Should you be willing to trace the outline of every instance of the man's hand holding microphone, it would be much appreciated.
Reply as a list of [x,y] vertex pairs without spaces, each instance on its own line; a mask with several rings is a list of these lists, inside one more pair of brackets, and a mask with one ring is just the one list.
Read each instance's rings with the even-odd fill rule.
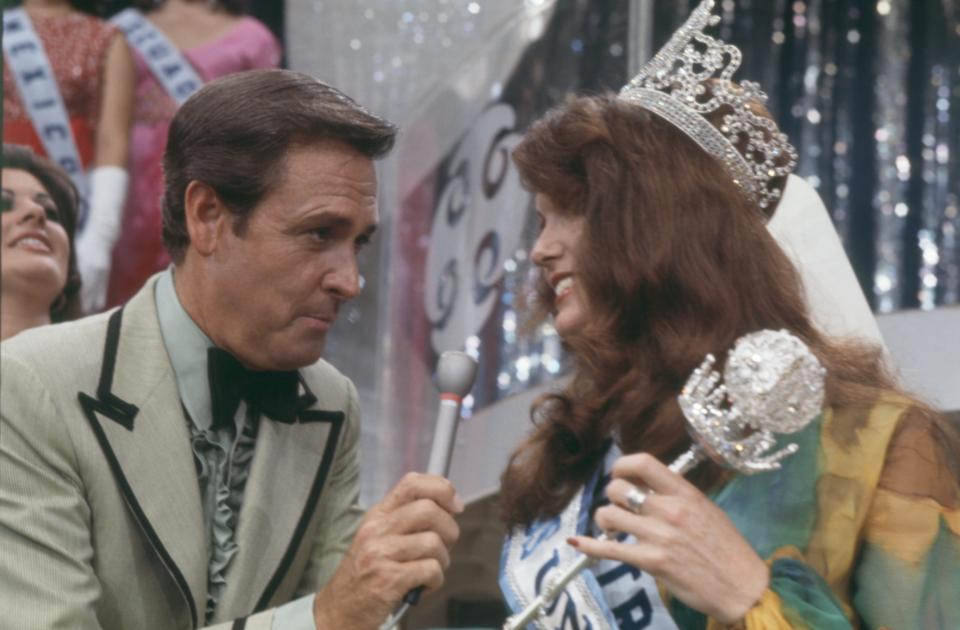
[[[462,399],[471,389],[476,376],[477,364],[471,357],[459,352],[444,352],[438,363],[436,379],[441,401],[427,474],[408,473],[365,515],[344,558],[331,580],[314,598],[314,617],[318,630],[373,630],[380,627],[401,601],[415,604],[421,590],[433,591],[443,586],[445,569],[450,565],[450,550],[459,536],[459,527],[454,518],[465,509],[452,484],[447,478]],[[405,606],[391,621],[395,624],[405,611]]]

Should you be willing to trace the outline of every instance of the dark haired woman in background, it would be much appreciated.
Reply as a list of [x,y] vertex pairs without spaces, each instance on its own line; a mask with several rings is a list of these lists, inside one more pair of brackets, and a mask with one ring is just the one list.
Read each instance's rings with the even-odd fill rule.
[[[535,194],[541,229],[531,256],[541,273],[539,296],[575,360],[571,383],[536,403],[534,433],[514,452],[501,483],[502,508],[511,533],[505,548],[501,585],[513,610],[523,609],[581,552],[602,559],[554,601],[538,628],[601,627],[676,629],[743,627],[750,629],[884,627],[897,629],[960,628],[960,485],[956,433],[939,414],[900,391],[885,370],[882,351],[860,340],[827,336],[808,307],[801,275],[765,225],[778,206],[794,151],[759,106],[757,87],[728,81],[740,57],[699,31],[709,23],[709,1],[694,14],[698,22],[679,33],[623,94],[572,98],[534,124],[513,154],[523,178]],[[800,432],[785,437],[800,448],[777,470],[746,476],[705,461],[685,479],[665,466],[692,445],[677,397],[691,373],[710,352],[721,366],[737,338],[762,329],[786,330],[803,341],[827,369],[822,413]],[[600,531],[623,532],[627,538],[597,541]],[[605,494],[613,503],[589,512]],[[786,189],[806,184],[790,175]],[[724,68],[724,79],[703,78]]]
[[79,291],[80,281],[73,249],[77,202],[76,192],[68,176],[58,167],[34,154],[28,147],[4,144],[2,176],[2,228],[0,262],[0,341],[31,327],[74,319],[80,315]]
[[[122,304],[138,290],[149,277],[169,264],[169,258],[161,242],[161,215],[160,200],[163,190],[162,160],[169,124],[179,104],[154,73],[143,54],[134,46],[137,80],[130,160],[133,177],[123,225],[123,237],[115,249],[108,298],[110,306]],[[136,4],[148,21],[176,48],[178,57],[195,71],[200,81],[206,81],[239,71],[278,67],[281,57],[280,46],[270,31],[259,21],[245,13],[247,3],[243,0],[219,0],[212,2],[204,0],[139,0]]]
[[[23,81],[17,80],[31,71],[29,55],[18,53],[12,56],[5,46],[3,88],[4,142],[26,145],[58,164],[81,163],[71,175],[90,208],[77,239],[77,260],[85,280],[82,298],[86,311],[95,311],[102,307],[106,294],[111,252],[118,236],[128,180],[126,172],[134,82],[132,58],[123,36],[113,25],[98,18],[101,3],[91,0],[23,0],[16,9],[22,8],[50,65],[54,80],[47,87],[62,98],[66,120],[75,148],[64,155],[47,155],[47,143],[58,137],[45,130],[43,140],[37,131],[33,117],[39,113],[36,103],[47,99],[26,98],[20,92]],[[35,87],[38,81],[32,78],[25,82]],[[6,21],[12,11],[9,7],[4,12]],[[5,42],[14,41],[7,33]]]

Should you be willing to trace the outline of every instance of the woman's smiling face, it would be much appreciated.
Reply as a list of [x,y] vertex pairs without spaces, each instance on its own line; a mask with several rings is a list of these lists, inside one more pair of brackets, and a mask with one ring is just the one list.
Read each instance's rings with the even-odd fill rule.
[[575,253],[579,242],[583,236],[586,217],[561,212],[550,198],[542,194],[536,194],[536,208],[541,227],[531,255],[533,261],[540,269],[544,279],[553,290],[554,325],[560,337],[567,337],[582,330],[588,319],[587,299],[578,281]]
[[0,255],[0,268],[2,272],[2,284],[6,290],[26,291],[39,297],[49,298],[47,303],[51,304],[62,291],[67,281],[70,248],[68,236],[61,223],[61,215],[53,200],[41,183],[30,173],[22,169],[4,168],[2,172],[2,200],[0,210],[2,233]]

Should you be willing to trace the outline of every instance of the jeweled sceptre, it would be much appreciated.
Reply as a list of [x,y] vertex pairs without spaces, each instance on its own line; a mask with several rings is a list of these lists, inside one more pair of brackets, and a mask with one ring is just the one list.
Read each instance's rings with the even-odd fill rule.
[[[678,398],[693,445],[669,466],[670,471],[683,475],[708,458],[722,466],[749,474],[779,469],[781,461],[799,449],[793,442],[771,453],[777,442],[776,435],[797,433],[820,413],[823,405],[825,370],[806,345],[787,331],[762,330],[740,338],[728,356],[722,375],[714,369],[716,358],[709,354],[687,380]],[[542,592],[527,608],[507,620],[503,630],[520,630],[540,616],[580,572],[593,564],[596,560],[585,555],[566,569],[548,578]],[[627,495],[632,510],[637,511],[648,493],[637,487]],[[613,534],[605,533],[599,539],[609,539]]]

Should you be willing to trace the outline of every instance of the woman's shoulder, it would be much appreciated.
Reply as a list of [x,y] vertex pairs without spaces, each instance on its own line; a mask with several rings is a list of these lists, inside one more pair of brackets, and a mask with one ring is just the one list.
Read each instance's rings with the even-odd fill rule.
[[940,484],[946,484],[938,494],[950,494],[956,492],[958,466],[960,462],[960,441],[957,430],[948,419],[925,403],[899,392],[886,390],[880,391],[872,404],[839,406],[831,408],[824,416],[821,443],[826,451],[834,451],[861,462],[864,468],[878,468],[878,484],[883,487],[907,485],[914,489],[931,488]]
[[851,441],[867,432],[877,435],[891,435],[903,418],[912,413],[916,414],[926,410],[926,406],[918,401],[894,390],[878,389],[868,399],[853,403],[838,403],[827,408],[824,415],[823,429],[835,439],[842,443]]
[[273,68],[279,65],[281,53],[281,47],[276,37],[268,27],[257,19],[251,16],[244,16],[232,32],[232,38],[237,42],[241,42],[244,48],[248,51],[250,68]]
[[904,410],[892,435],[886,451],[884,468],[878,486],[901,496],[932,500],[955,511],[960,505],[960,431],[946,417],[927,407],[912,405]]
[[279,41],[273,32],[262,22],[256,18],[248,15],[243,17],[236,30],[246,38],[273,46],[279,49]]
[[276,39],[273,33],[265,24],[255,17],[250,15],[245,15],[239,18],[235,29],[247,35],[253,34],[258,37],[265,38]]

